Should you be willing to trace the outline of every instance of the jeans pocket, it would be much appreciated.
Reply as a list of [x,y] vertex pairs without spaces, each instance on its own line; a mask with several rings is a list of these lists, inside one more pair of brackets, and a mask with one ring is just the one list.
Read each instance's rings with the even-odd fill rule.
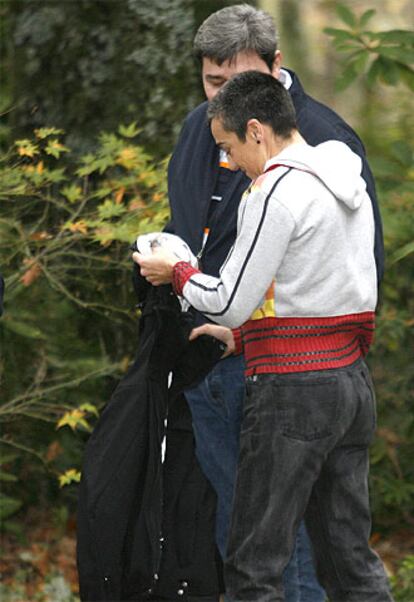
[[336,377],[315,378],[311,381],[294,382],[284,385],[279,383],[274,385],[275,389],[274,394],[278,417],[278,428],[282,435],[289,438],[304,441],[311,441],[325,438],[332,435],[336,423],[338,404],[338,383]]

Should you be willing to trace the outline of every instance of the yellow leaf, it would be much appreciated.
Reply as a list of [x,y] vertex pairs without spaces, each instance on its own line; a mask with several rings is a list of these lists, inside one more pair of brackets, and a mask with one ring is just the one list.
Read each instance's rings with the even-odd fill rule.
[[124,356],[120,362],[120,368],[122,372],[126,372],[128,369],[131,362],[131,360],[129,356]]
[[128,169],[132,168],[135,164],[137,157],[136,149],[132,147],[125,147],[118,155],[116,163]]
[[82,234],[87,234],[88,228],[88,227],[87,223],[83,220],[79,220],[79,221],[72,223],[68,224],[68,229],[72,232],[79,232]]
[[15,143],[17,147],[17,151],[20,156],[25,156],[30,157],[30,158],[39,153],[38,147],[29,140],[27,139],[20,139],[22,140],[17,140]]
[[116,204],[120,204],[121,203],[125,193],[125,187],[122,187],[116,192],[115,197],[115,202]]
[[56,428],[58,429],[66,425],[70,427],[73,431],[79,426],[83,426],[86,430],[90,431],[90,427],[84,417],[86,412],[78,408],[65,413],[62,417],[58,422]]
[[81,476],[81,472],[76,469],[71,468],[67,470],[63,473],[59,475],[59,479],[60,487],[62,487],[69,484],[73,482],[80,482]]
[[89,403],[85,403],[80,406],[79,407],[80,410],[91,413],[97,416],[99,416],[99,413],[95,405]]
[[164,195],[161,193],[155,193],[152,195],[152,199],[154,202],[158,202],[164,199]]

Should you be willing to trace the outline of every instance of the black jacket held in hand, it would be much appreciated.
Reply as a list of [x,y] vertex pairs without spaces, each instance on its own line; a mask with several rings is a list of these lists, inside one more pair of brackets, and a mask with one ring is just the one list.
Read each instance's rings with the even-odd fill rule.
[[[202,247],[204,229],[207,225],[209,210],[219,171],[219,150],[212,136],[206,115],[208,103],[204,102],[191,112],[186,119],[169,165],[168,172],[169,196],[171,211],[171,220],[165,230],[176,234],[185,240],[196,256]],[[337,114],[329,108],[306,94],[296,74],[289,70],[293,82],[289,90],[296,111],[298,128],[302,135],[309,144],[315,146],[330,139],[345,142],[362,160],[362,172],[372,204],[375,223],[375,245],[374,250],[377,269],[377,280],[381,281],[384,269],[384,254],[381,218],[376,195],[374,180],[368,164],[362,142],[353,129]],[[240,170],[228,174],[228,182],[222,200],[218,203],[211,222],[208,224],[210,232],[203,254],[202,261],[203,271],[216,277],[236,237],[237,212],[240,200],[250,181]]]
[[[223,353],[222,345],[211,337],[203,336],[190,343],[188,337],[191,327],[170,287],[148,288],[141,280],[139,295],[145,297],[139,327],[138,353],[135,362],[118,385],[103,412],[86,447],[79,495],[77,553],[81,602],[116,602],[126,600],[153,600],[165,597],[169,600],[190,600],[199,596],[211,596],[211,600],[217,599],[220,589],[214,540],[215,496],[195,461],[190,421],[183,430],[182,413],[188,412],[186,405],[179,412],[181,391],[205,376]],[[167,426],[172,438],[167,443],[167,456],[163,465],[161,458],[161,445],[165,432],[165,420],[169,405],[171,416]],[[174,430],[174,416],[178,417],[178,428]],[[169,373],[172,373],[172,385],[168,387]],[[163,497],[163,480],[168,496]],[[179,465],[173,459],[178,454]]]

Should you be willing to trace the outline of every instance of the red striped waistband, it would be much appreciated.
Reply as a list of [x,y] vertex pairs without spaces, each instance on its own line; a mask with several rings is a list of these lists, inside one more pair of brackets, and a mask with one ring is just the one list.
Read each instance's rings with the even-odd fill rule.
[[261,373],[286,373],[328,369],[344,367],[353,363],[361,356],[365,356],[373,339],[375,324],[375,312],[363,312],[363,313],[325,318],[314,317],[310,318],[268,318],[247,321],[241,328],[244,353],[246,361],[246,375]]

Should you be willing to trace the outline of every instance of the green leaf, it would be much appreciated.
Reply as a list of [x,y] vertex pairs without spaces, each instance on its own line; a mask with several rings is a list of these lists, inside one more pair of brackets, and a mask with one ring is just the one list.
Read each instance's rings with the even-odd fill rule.
[[63,196],[65,196],[70,203],[73,203],[79,200],[82,196],[82,189],[78,186],[74,184],[61,188],[61,192]]
[[335,38],[335,42],[341,42],[349,40],[354,40],[358,38],[352,33],[346,30],[344,30],[336,28],[324,28],[323,32],[328,35],[332,36]]
[[118,129],[119,134],[123,136],[128,138],[132,138],[138,135],[141,131],[142,130],[137,127],[137,122],[134,122],[127,126],[121,125],[120,125]]
[[400,77],[404,84],[408,86],[410,90],[414,91],[414,70],[413,70],[409,67],[405,65],[400,64],[396,64],[399,72]]
[[340,42],[342,43],[335,44],[335,49],[339,52],[349,52],[353,51],[353,52],[362,50],[361,49],[361,45],[356,43],[346,42],[348,43],[344,43]]
[[353,66],[355,71],[359,74],[360,74],[364,73],[367,63],[370,57],[370,53],[366,50],[362,50],[357,53],[355,53],[354,58],[352,61]]
[[2,454],[0,458],[0,465],[2,466],[9,463],[14,461],[15,459],[19,457],[19,455],[15,453],[9,453],[7,454]]
[[393,47],[379,46],[376,50],[380,55],[400,62],[403,64],[409,64],[414,63],[414,48],[413,50],[401,47]]
[[52,135],[56,136],[64,133],[63,129],[59,129],[52,127],[46,128],[48,127],[42,127],[44,128],[35,129],[34,132],[37,138],[42,139],[44,139]]
[[409,144],[406,141],[400,140],[393,143],[391,147],[391,152],[394,157],[403,165],[409,169],[413,164],[413,151]]
[[14,332],[19,335],[23,336],[27,338],[36,339],[45,339],[46,335],[38,328],[34,326],[28,324],[24,322],[18,321],[11,319],[9,315],[5,315],[2,320],[3,325],[8,329]]
[[107,186],[102,186],[104,187],[99,188],[93,192],[90,196],[90,198],[101,199],[106,197],[112,194],[113,190],[111,187]]
[[346,89],[356,78],[358,74],[355,69],[353,63],[349,63],[344,70],[343,74],[337,79],[336,86],[337,91],[342,91]]
[[385,178],[391,177],[392,178],[402,179],[404,177],[405,171],[400,165],[384,157],[375,156],[377,157],[371,157],[370,162],[376,177]]
[[357,25],[357,20],[353,12],[346,6],[342,4],[338,4],[336,7],[336,11],[340,19],[345,23],[352,28],[355,28]]
[[361,29],[366,26],[366,25],[376,12],[376,10],[374,9],[369,9],[363,13],[359,21],[359,26]]
[[108,219],[119,216],[126,212],[127,208],[122,204],[118,204],[108,199],[98,207],[98,214],[101,219]]
[[399,71],[395,62],[387,58],[380,56],[378,59],[379,72],[379,76],[382,81],[387,84],[393,86],[397,84],[399,80]]
[[12,474],[0,470],[0,481],[16,482],[18,480],[16,476]]
[[54,183],[58,183],[63,181],[67,179],[65,173],[65,168],[56,168],[58,169],[48,170],[44,170],[44,177],[50,182]]
[[390,261],[391,265],[400,261],[409,255],[413,253],[414,253],[414,241],[411,241],[393,253],[393,254]]
[[377,58],[372,63],[367,73],[367,83],[369,87],[373,87],[375,84],[381,72],[380,60],[381,59]]
[[17,512],[20,508],[22,506],[22,502],[20,500],[1,494],[0,495],[0,520],[3,520],[11,516]]
[[373,32],[373,38],[383,41],[410,46],[414,46],[414,32],[406,30],[391,30],[383,32]]
[[49,140],[45,148],[45,152],[49,155],[51,155],[58,159],[62,153],[71,151],[70,150],[70,149],[66,147],[62,144],[56,139],[53,139]]

